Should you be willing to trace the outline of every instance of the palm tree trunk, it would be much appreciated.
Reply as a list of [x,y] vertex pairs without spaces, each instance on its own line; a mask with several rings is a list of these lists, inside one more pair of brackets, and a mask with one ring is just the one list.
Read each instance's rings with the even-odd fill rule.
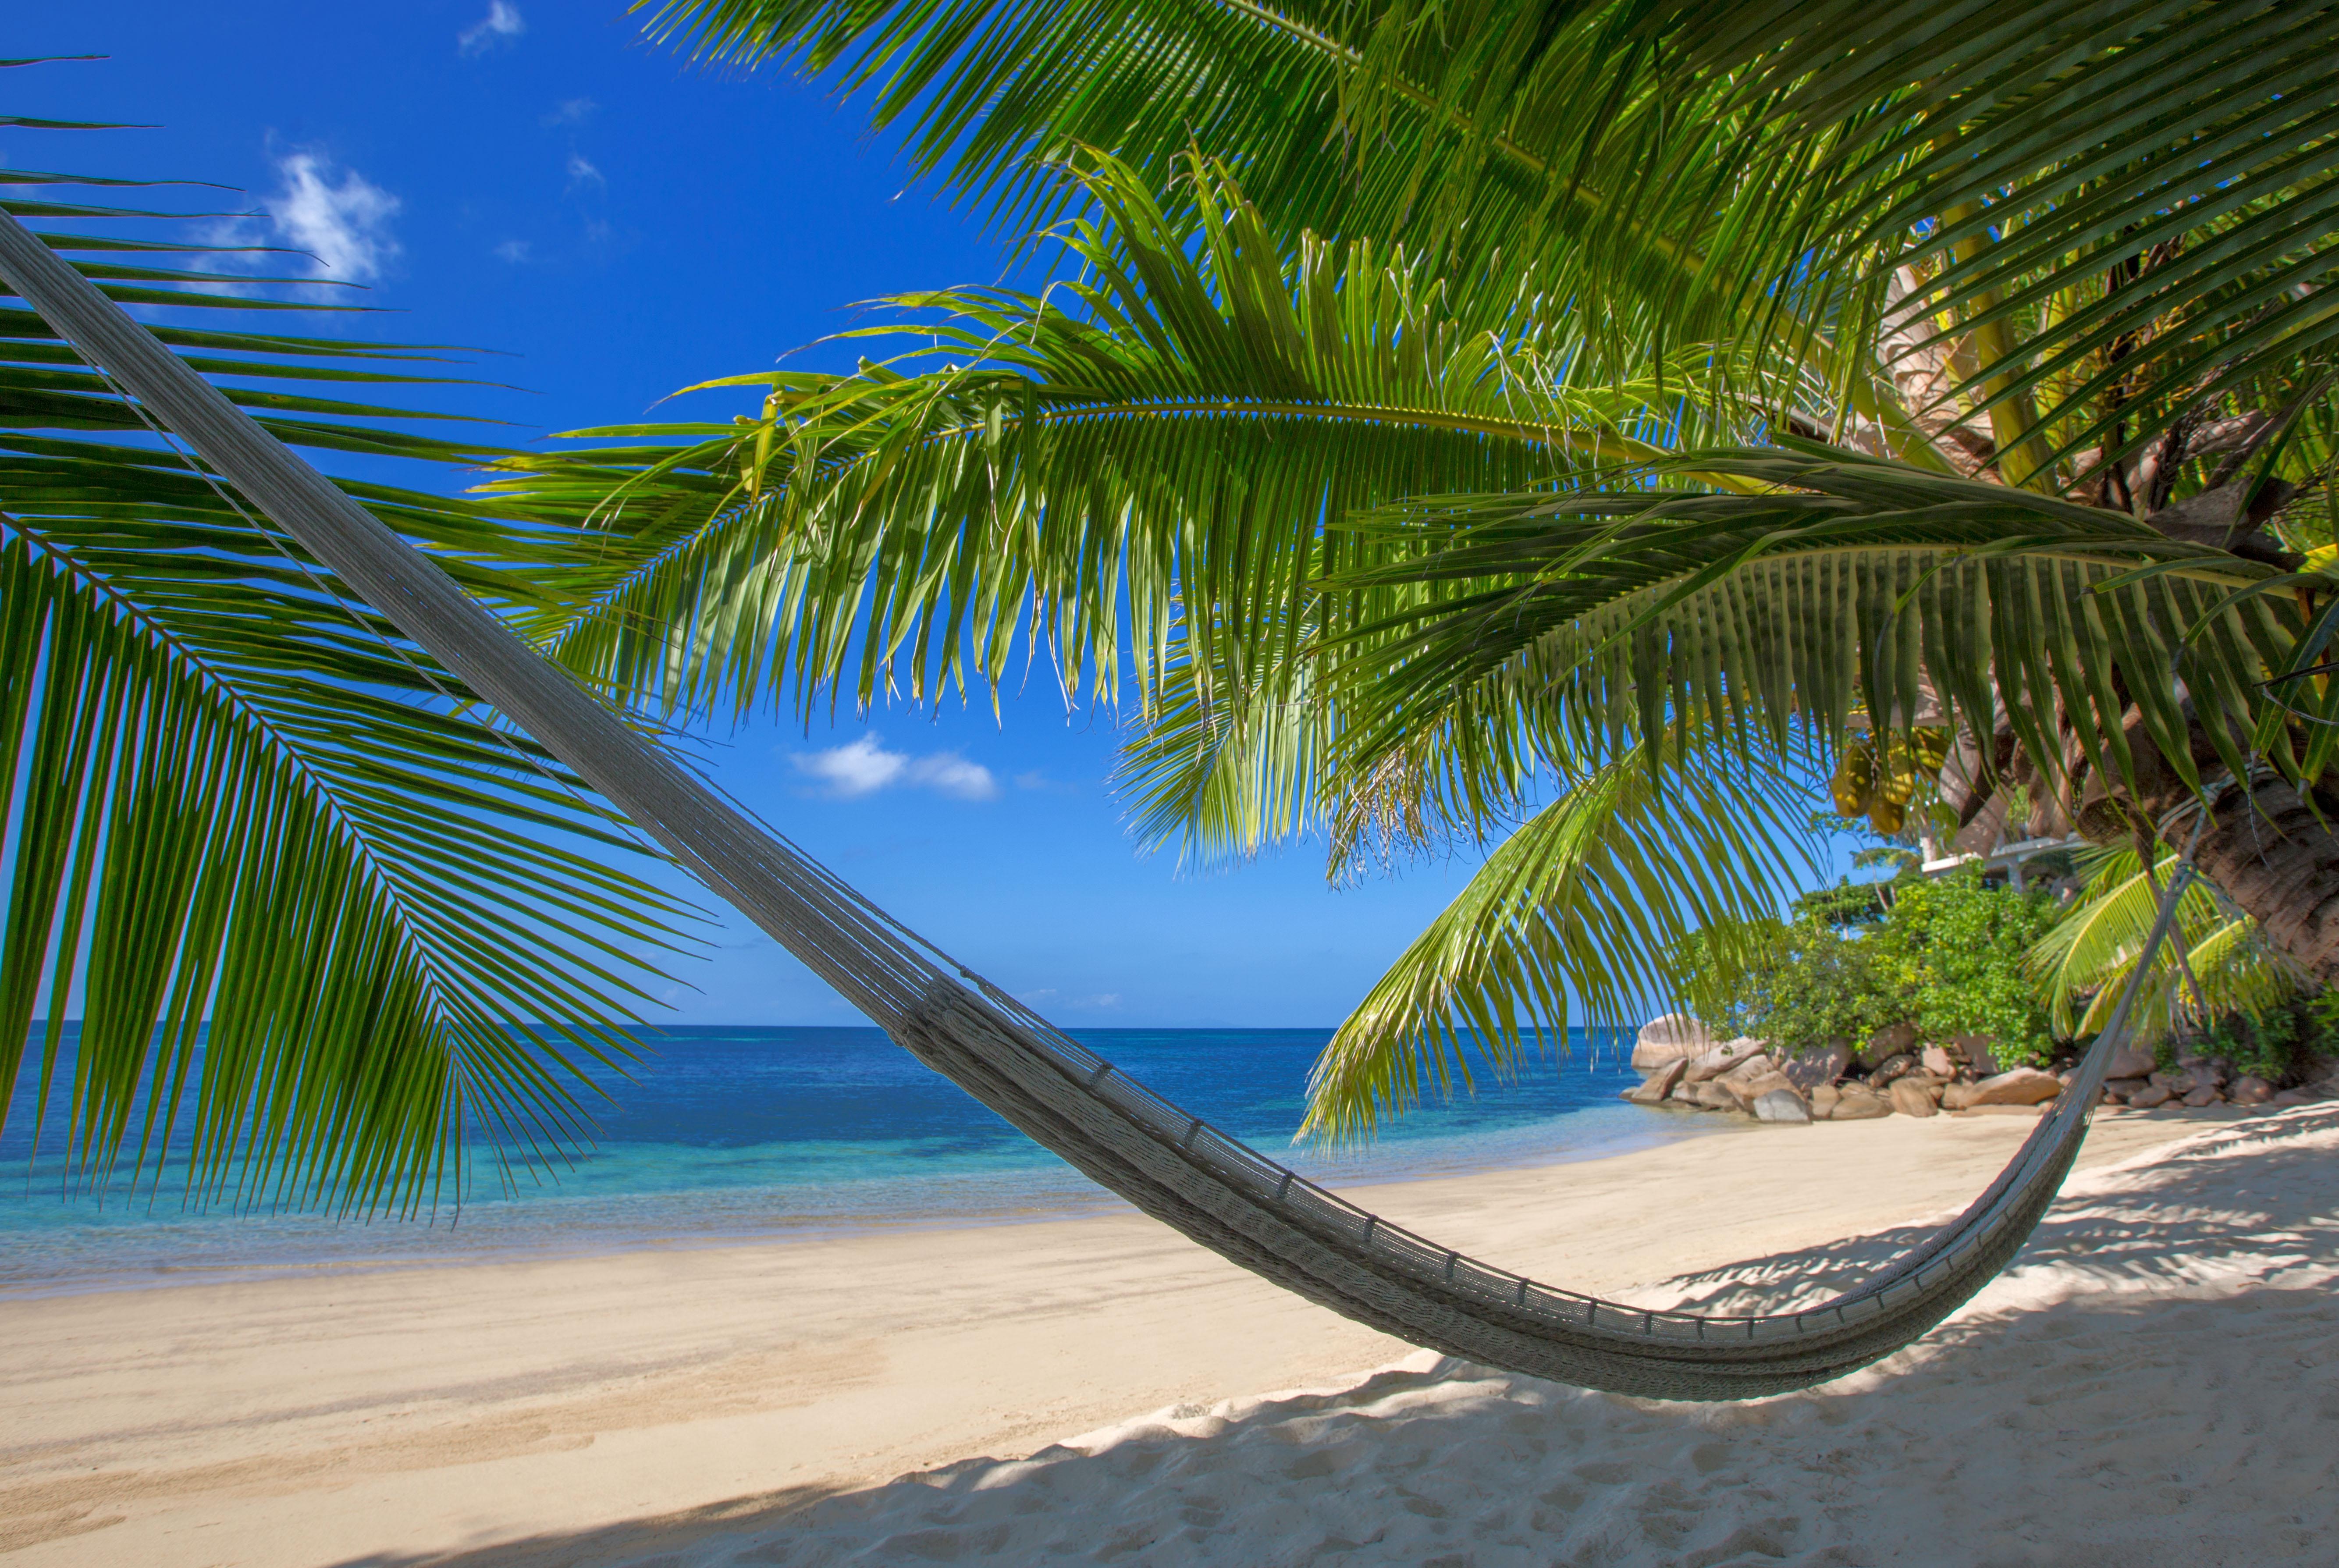
[[2324,984],[2339,983],[2339,833],[2334,833],[2334,802],[2306,802],[2293,786],[2275,782],[2221,809],[2202,833],[2195,862],[2216,884],[2258,922],[2263,937]]
[[[2262,938],[2323,984],[2339,984],[2339,799],[2318,788],[2306,793],[2278,780],[2262,783],[2247,794],[2229,790],[2203,829],[2194,856],[2198,869],[2259,924]],[[2094,782],[2077,815],[2078,832],[2096,843],[2131,843],[2137,821],[2156,823],[2195,797],[2134,720],[2127,734],[2138,773],[2134,789]],[[2204,776],[2213,776],[2219,767],[2205,733],[2196,732],[2192,751]]]

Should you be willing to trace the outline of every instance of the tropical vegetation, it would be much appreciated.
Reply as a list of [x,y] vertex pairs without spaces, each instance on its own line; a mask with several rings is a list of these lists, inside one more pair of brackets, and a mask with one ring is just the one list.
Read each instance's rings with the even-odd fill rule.
[[602,591],[537,626],[579,674],[629,700],[700,712],[849,696],[936,701],[1038,649],[1078,694],[1134,705],[1129,777],[1145,832],[1218,853],[1320,830],[1337,869],[1459,842],[1495,844],[1475,881],[1365,998],[1318,1065],[1312,1125],[1345,1135],[1571,1022],[1609,1022],[1683,982],[1674,954],[1700,929],[1718,962],[1759,962],[1738,936],[1816,868],[1808,797],[1825,780],[1881,824],[1927,784],[1949,849],[1989,847],[2019,808],[2031,831],[2126,846],[2181,841],[2272,952],[2316,979],[2339,972],[2339,841],[2327,828],[2334,690],[2332,281],[2339,63],[2330,7],[2248,0],[2069,7],[2029,0],[1097,0],[1035,6],[969,0],[666,0],[651,32],[710,61],[821,73],[904,136],[913,165],[1063,256],[1063,280],[1041,293],[960,289],[894,299],[855,373],[735,376],[762,403],[734,425],[609,427],[561,454],[511,460],[489,496],[548,525],[603,529],[614,570]]
[[[2184,1049],[2226,1059],[2235,1073],[2253,1075],[2277,1086],[2301,1081],[2339,1053],[2339,1018],[2334,1018],[2327,991],[2312,998],[2292,998],[2286,1004],[2255,1013],[2235,1011],[2216,1015],[2200,1034],[2188,1040]],[[2162,1064],[2172,1066],[2179,1051],[2176,1040],[2164,1038],[2157,1049]]]
[[1987,1036],[2001,1065],[2045,1065],[2056,1053],[2058,1032],[2028,968],[2033,948],[2061,928],[2063,912],[2054,895],[2043,889],[2023,893],[1984,886],[1978,866],[1936,879],[1914,878],[1898,884],[1890,904],[1873,917],[1858,908],[1847,921],[1820,900],[1801,905],[1791,919],[1759,922],[1741,939],[1754,955],[1751,961],[1718,964],[1706,956],[1713,933],[1700,932],[1676,961],[1686,978],[1684,996],[1698,1018],[1736,1034],[1756,1036],[1793,1053],[1819,1052],[1840,1043],[1858,1050],[1891,1025],[1912,1025],[1920,1042],[1945,1044],[1964,1036]]
[[[2270,1016],[2318,989],[2257,939],[2255,922],[2212,885],[2195,881],[2179,897],[2176,923],[2166,950],[2137,980],[2130,1022],[2140,1040],[2149,1042],[2216,1027],[2223,1019]],[[2096,853],[2089,877],[2068,912],[2041,942],[2028,961],[2054,1030],[2062,1038],[2090,1038],[2104,1026],[2119,992],[2133,975],[2176,865],[2174,853],[2156,849],[2151,872],[2134,848]]]
[[1986,883],[1976,863],[1932,877],[1908,872],[1887,882],[1843,883],[1797,898],[1788,917],[1757,921],[1736,937],[1753,960],[1717,963],[1711,932],[1695,932],[1674,956],[1686,1006],[1712,1029],[1763,1039],[1799,1055],[1846,1045],[1858,1052],[1894,1026],[1909,1025],[1919,1043],[1946,1045],[1982,1036],[2000,1066],[2048,1066],[2101,1031],[2132,978],[2137,981],[2129,1021],[2131,1042],[2162,1050],[2210,1050],[2278,1084],[2296,1075],[2310,1057],[2339,1055],[2339,1018],[2323,1021],[2339,1001],[2257,941],[2254,924],[2210,885],[2196,880],[2179,899],[2174,936],[2139,977],[2136,972],[2176,859],[2164,849],[2148,877],[2133,849],[2084,851],[2075,878],[2034,881],[2027,890]]
[[[470,500],[351,486],[611,702],[657,718],[851,700],[937,701],[1051,659],[1071,694],[1131,713],[1127,783],[1149,837],[1225,856],[1319,832],[1337,873],[1455,844],[1490,846],[1473,883],[1364,998],[1318,1064],[1311,1125],[1344,1136],[1575,1023],[1616,1022],[1687,983],[1686,943],[1723,973],[1761,973],[1777,911],[1824,863],[1811,796],[1959,851],[1993,844],[2012,821],[2151,856],[2179,842],[2277,960],[2316,981],[2339,977],[2339,839],[2327,827],[2338,714],[2331,232],[2339,211],[2339,60],[2332,7],[2287,0],[662,0],[650,33],[709,62],[819,74],[903,136],[911,163],[1062,263],[1047,290],[956,289],[891,300],[854,372],[724,377],[755,400],[732,422],[612,424],[548,454],[392,433],[411,411],[365,402],[437,368],[334,341],[169,326],[169,340],[306,446],[489,465]],[[72,1054],[71,1132],[93,1165],[146,1155],[163,1084],[198,1080],[199,1170],[263,1152],[255,1192],[415,1196],[442,1178],[459,1127],[569,1128],[573,1074],[532,1021],[615,1053],[632,971],[667,916],[605,862],[616,826],[331,583],[137,433],[135,413],[20,311],[6,354],[11,759],[0,1040],[24,1039],[52,967],[110,999]],[[202,311],[232,301],[124,241],[60,241],[125,301]],[[2133,896],[2110,890],[2064,961],[2072,1005],[2095,993]],[[1948,892],[1927,930],[2010,946]],[[10,200],[12,211],[65,222],[111,212]],[[62,1063],[59,983],[35,1054]]]
[[[630,871],[631,836],[560,767],[471,700],[459,681],[146,425],[142,410],[14,301],[0,309],[0,1114],[50,1120],[43,1144],[80,1182],[144,1181],[189,1201],[414,1211],[458,1198],[474,1174],[511,1180],[587,1134],[590,1092],[580,1069],[629,1058],[646,962],[676,943],[681,908]],[[454,434],[414,397],[455,374],[448,350],[252,328],[324,308],[267,285],[286,257],[183,241],[188,212],[120,207],[124,182],[0,168],[0,207],[24,221],[280,438],[320,458],[442,476],[498,459],[506,449]],[[423,490],[351,479],[343,487],[506,615],[537,612],[589,542]]]

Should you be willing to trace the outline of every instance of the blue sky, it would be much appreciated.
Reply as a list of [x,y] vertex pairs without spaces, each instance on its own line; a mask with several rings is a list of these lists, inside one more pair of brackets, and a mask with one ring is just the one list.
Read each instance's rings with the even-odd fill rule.
[[[844,369],[853,350],[815,341],[853,323],[847,305],[891,291],[1001,280],[1012,264],[1004,246],[907,179],[893,147],[824,92],[779,72],[710,74],[645,42],[619,5],[499,0],[324,5],[243,0],[225,7],[136,3],[28,9],[11,24],[10,54],[106,54],[104,61],[6,72],[8,114],[153,123],[159,129],[85,135],[0,132],[0,153],[11,165],[221,182],[220,210],[252,213],[240,232],[315,252],[321,271],[367,285],[384,336],[497,350],[479,372],[515,388],[466,390],[462,407],[518,426],[506,439],[639,417],[674,388],[717,375],[757,371],[792,350],[798,368]],[[1078,1026],[1327,1025],[1337,1020],[1467,878],[1469,864],[1441,863],[1331,892],[1314,843],[1229,872],[1196,874],[1132,842],[1110,780],[1117,736],[1112,715],[1067,710],[1043,674],[1002,706],[849,715],[811,732],[777,717],[706,734],[713,771],[728,788],[913,925],[1061,1021]],[[735,920],[671,991],[672,1022],[844,1022],[848,1010],[761,935]],[[722,394],[685,405],[700,416],[734,412]]]
[[[752,371],[854,322],[847,306],[890,291],[1001,280],[1007,249],[905,177],[901,162],[851,108],[779,72],[716,74],[646,44],[619,5],[490,3],[319,5],[243,0],[217,8],[127,3],[17,14],[8,54],[108,55],[107,60],[6,72],[8,114],[153,123],[158,129],[72,136],[0,132],[0,154],[12,165],[220,182],[219,210],[264,212],[247,232],[318,252],[335,275],[367,284],[383,336],[495,349],[480,372],[521,390],[465,391],[462,407],[521,426],[510,438],[638,417],[673,389],[716,375]],[[1466,880],[1468,867],[1434,864],[1332,893],[1312,843],[1232,871],[1197,874],[1132,841],[1110,782],[1117,735],[1111,715],[1067,710],[1041,674],[1002,707],[847,714],[811,733],[779,717],[708,732],[706,756],[722,784],[915,927],[1065,1023],[1099,1026],[1330,1025]],[[849,1010],[759,933],[733,920],[707,960],[679,966],[670,1021],[845,1022]],[[852,350],[834,345],[796,355],[803,368],[845,368]]]

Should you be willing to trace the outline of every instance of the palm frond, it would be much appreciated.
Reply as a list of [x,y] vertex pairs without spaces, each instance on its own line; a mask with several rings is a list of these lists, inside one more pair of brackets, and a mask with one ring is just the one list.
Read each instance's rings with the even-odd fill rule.
[[1389,227],[1338,221],[1363,199],[1340,146],[1341,81],[1359,64],[1357,8],[1316,0],[1271,5],[1245,0],[1080,0],[1056,5],[945,0],[941,5],[809,0],[646,0],[651,38],[677,44],[705,61],[757,67],[776,64],[833,77],[841,94],[869,94],[874,123],[903,129],[916,174],[941,174],[1019,230],[1048,222],[1081,195],[1052,165],[1077,147],[1107,147],[1126,159],[1157,186],[1167,186],[1177,159],[1192,149],[1242,161],[1255,197],[1295,238],[1298,230],[1397,238]]
[[[1324,806],[1327,726],[1333,719],[1313,689],[1309,661],[1297,657],[1261,670],[1222,659],[1215,669],[1174,651],[1155,688],[1142,725],[1124,742],[1120,783],[1130,802],[1132,832],[1149,849],[1176,844],[1200,863],[1243,859],[1318,824]],[[1238,645],[1223,637],[1209,645],[1223,650]]]
[[[1754,310],[1790,338],[1817,328],[1834,339],[1844,372],[1872,345],[1918,414],[1974,421],[2007,478],[2093,485],[2174,428],[2259,404],[2339,338],[2325,293],[2339,217],[2339,83],[2332,7],[2270,0],[2214,5],[2142,0],[2077,8],[2043,0],[1891,0],[1874,5],[1802,0],[1686,0],[1554,8],[1537,0],[1395,0],[1373,10],[1370,61],[1347,84],[1349,124],[1361,132],[1431,98],[1456,122],[1479,127],[1475,158],[1419,148],[1415,180],[1461,210],[1503,169],[1505,143],[1541,154],[1593,187],[1629,192],[1633,217],[1695,258],[1706,291],[1725,309]],[[1616,298],[1626,275],[1595,262],[1595,292]],[[1766,292],[1793,308],[1761,310]]]
[[1303,232],[1406,242],[1458,285],[1528,268],[1555,297],[1588,304],[1612,359],[1689,340],[1781,351],[1829,389],[1804,414],[1869,432],[1886,452],[1929,466],[1954,449],[2034,486],[2126,489],[2149,448],[2186,426],[2245,411],[2333,345],[2339,323],[2324,303],[2339,192],[2339,80],[2327,5],[2130,0],[2077,10],[2045,0],[1890,0],[1881,5],[1696,0],[1555,6],[1540,0],[1087,0],[1074,5],[844,4],[839,0],[666,0],[650,29],[709,58],[834,72],[841,91],[874,90],[874,119],[905,127],[917,169],[994,195],[1009,221],[1040,220],[1078,195],[1050,166],[1078,143],[1111,147],[1160,184],[1189,147],[1230,159],[1287,244]]
[[[669,0],[653,27],[711,56],[791,60],[874,94],[878,121],[907,127],[918,168],[998,196],[1011,223],[1085,202],[1117,242],[1135,211],[1061,177],[1079,145],[1110,146],[1174,230],[1212,200],[1181,162],[1199,149],[1240,176],[1264,256],[1335,245],[1400,255],[1456,326],[1551,344],[1541,363],[1621,384],[1689,387],[1693,416],[1645,420],[1639,438],[1675,455],[1620,465],[1583,446],[1503,496],[1474,492],[1462,463],[1390,467],[1352,488],[1313,485],[1321,528],[1199,536],[1170,505],[1145,505],[1180,541],[1144,581],[1160,613],[1132,625],[1093,619],[1073,665],[1130,641],[1160,722],[1135,756],[1148,830],[1241,849],[1317,813],[1344,843],[1488,830],[1543,767],[1617,758],[1682,729],[1744,763],[1805,744],[1828,755],[1850,733],[1963,725],[1984,758],[1999,754],[2001,724],[2054,788],[2085,764],[2132,785],[2147,762],[2198,788],[2205,771],[2319,778],[2339,748],[2339,688],[2283,680],[2326,640],[2306,626],[2329,571],[2286,574],[2255,527],[2331,469],[2329,250],[2339,77],[2328,6],[2127,0],[2076,12],[2031,0],[1544,5],[1543,0],[1089,0],[1070,5]],[[928,486],[922,498],[959,528],[1011,496],[1032,537],[1068,487],[1018,450],[1028,488]],[[941,581],[931,559],[868,554],[848,584]],[[1157,465],[1216,517],[1225,491],[1165,450]],[[1090,548],[1091,605],[1102,597],[1136,535]],[[993,535],[960,575],[1033,551]],[[1002,396],[983,431],[1040,428]],[[2321,543],[2297,515],[2275,526],[2285,548]],[[900,646],[908,630],[870,620],[864,647]],[[1078,385],[1069,354],[1029,381]],[[1821,436],[1908,461],[1871,461],[1816,444]],[[982,319],[982,330],[1021,330],[1028,311]]]
[[774,374],[717,382],[769,387],[763,417],[734,427],[640,427],[579,433],[630,444],[508,460],[488,493],[500,506],[565,525],[598,521],[613,536],[613,579],[584,611],[541,628],[573,669],[633,697],[684,707],[748,704],[790,682],[806,697],[839,680],[864,705],[897,688],[927,699],[954,682],[1002,681],[1036,645],[1051,652],[1069,691],[1158,687],[1179,649],[1239,670],[1287,663],[1308,623],[1311,579],[1347,562],[1327,522],[1411,494],[1548,485],[1585,464],[1653,458],[1658,437],[1723,418],[1651,382],[1604,383],[1595,358],[1526,314],[1504,330],[1464,325],[1401,250],[1309,242],[1287,259],[1226,169],[1197,159],[1184,166],[1198,215],[1187,222],[1167,211],[1137,172],[1099,155],[1088,172],[1104,222],[1074,224],[1066,241],[1084,276],[1041,296],[967,290],[893,301],[940,315],[914,329],[930,370],[873,362],[851,377]]
[[1837,133],[1806,198],[1816,220],[1805,232],[1847,267],[1875,256],[1920,280],[1900,311],[1929,313],[1971,349],[1972,365],[1953,391],[2032,445],[2028,468],[2081,458],[2096,467],[2134,454],[2178,420],[2219,409],[2222,396],[2291,385],[2296,367],[2339,344],[2339,320],[2321,299],[2333,278],[2339,214],[2339,58],[2331,46],[2339,10],[2278,0],[2209,5],[2140,0],[2077,10],[2036,0],[1969,0],[1947,6],[1904,0],[1859,7],[1686,2],[1671,17],[1695,71],[1730,70],[1788,141]]
[[1432,1085],[1442,1095],[1470,1085],[1473,1050],[1501,1074],[1515,1071],[1528,1040],[1565,1042],[1571,1023],[1609,1028],[1633,1020],[1649,1001],[1678,994],[1684,980],[1669,958],[1698,929],[1727,936],[1775,914],[1789,892],[1821,868],[1818,847],[1808,829],[1810,781],[1787,755],[1767,752],[1752,763],[1712,745],[1675,756],[1673,735],[1564,780],[1564,792],[1519,826],[1344,1021],[1313,1070],[1305,1131],[1340,1141],[1368,1136],[1381,1116],[1403,1113]]
[[[976,0],[870,5],[828,0],[669,0],[655,7],[648,31],[710,60],[831,73],[841,93],[871,93],[874,122],[904,129],[916,173],[941,174],[1014,232],[1039,226],[1090,194],[1061,168],[1079,147],[1110,148],[1157,189],[1173,192],[1178,162],[1195,149],[1234,166],[1279,242],[1296,250],[1304,234],[1401,244],[1454,285],[1456,313],[1504,309],[1523,279],[1550,302],[1584,307],[1580,328],[1607,360],[1651,375],[1683,345],[1737,341],[1760,321],[1784,323],[1785,365],[1830,386],[1894,454],[1947,466],[1886,380],[1828,331],[1829,296],[1811,288],[1787,238],[1754,232],[1762,192],[1738,190],[1733,173],[1750,118],[1728,80],[1686,84],[1660,74],[1649,49],[1616,46],[1613,15],[1584,7],[1525,57],[1572,62],[1540,118],[1488,116],[1456,57],[1496,64],[1495,78],[1515,80],[1509,32],[1474,33],[1487,7],[1447,8],[1426,28],[1405,25],[1401,7],[1363,7],[1329,0],[1088,0],[1048,6]],[[1732,381],[1743,362],[1725,355],[1698,368],[1712,394],[1779,391]],[[1752,244],[1756,256],[1722,266],[1706,252]]]
[[[2085,1038],[2101,1031],[2132,975],[2157,916],[2161,891],[2176,870],[2175,852],[2155,847],[2155,874],[2148,879],[2134,849],[2094,853],[2087,882],[2072,909],[2035,947],[2027,961],[2058,1034]],[[2176,933],[2186,957],[2180,967],[2174,948],[2165,948],[2139,985],[2131,1023],[2140,1042],[2150,1043],[2186,1027],[2204,1027],[2216,1015],[2238,1011],[2255,1015],[2285,1001],[2299,989],[2299,976],[2257,939],[2255,922],[2229,906],[2209,885],[2196,881],[2179,899]]]
[[[479,1149],[506,1180],[587,1136],[582,1067],[627,1059],[647,965],[676,942],[679,908],[621,867],[636,851],[620,823],[525,740],[492,727],[451,676],[148,435],[140,416],[28,310],[0,311],[0,863],[11,868],[0,929],[0,1094],[13,1092],[25,1050],[38,1059],[32,1093],[0,1113],[57,1120],[49,1137],[81,1179],[180,1182],[190,1201],[407,1212],[460,1197]],[[221,274],[76,262],[116,299],[172,308],[156,331],[284,439],[317,450],[419,459],[442,473],[499,450],[409,429],[438,412],[324,395],[343,383],[378,389],[451,380],[443,352],[238,330],[255,300],[221,290]],[[542,611],[548,583],[589,543],[422,490],[351,482],[345,487],[495,605]],[[12,195],[5,205],[24,217],[170,217]],[[130,242],[60,232],[53,248],[106,256]]]
[[[1783,747],[1799,722],[1832,750],[1859,714],[1887,734],[1954,721],[1988,746],[1998,715],[2049,771],[2076,754],[2126,779],[2137,763],[2122,725],[2133,704],[2153,744],[2179,778],[2197,787],[2202,774],[2187,737],[2196,719],[2226,769],[2246,777],[2253,751],[2284,768],[2309,767],[2285,715],[2258,684],[2296,647],[2303,619],[2275,567],[2171,538],[2123,515],[1821,449],[1695,452],[1650,472],[1614,474],[1566,497],[1466,499],[1400,509],[1380,536],[1414,544],[1412,556],[1330,584],[1327,597],[1410,587],[1422,597],[1377,620],[1352,616],[1339,630],[1339,691],[1353,771],[1442,725],[1455,725],[1458,746],[1525,723],[1547,726],[1578,754],[1613,754],[1675,723],[1709,727],[1730,745]],[[1756,496],[1650,486],[1690,466],[1763,484]]]

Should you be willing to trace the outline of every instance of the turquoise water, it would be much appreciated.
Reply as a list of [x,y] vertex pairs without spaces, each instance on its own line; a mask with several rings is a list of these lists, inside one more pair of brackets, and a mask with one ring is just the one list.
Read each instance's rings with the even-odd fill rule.
[[[47,1292],[271,1273],[719,1243],[817,1233],[1033,1219],[1104,1211],[1121,1206],[870,1029],[698,1028],[664,1031],[628,1076],[597,1075],[612,1100],[597,1110],[598,1142],[556,1179],[529,1178],[515,1191],[498,1190],[489,1160],[476,1160],[474,1189],[459,1208],[421,1221],[340,1220],[311,1212],[254,1215],[190,1211],[167,1175],[159,1187],[69,1192],[61,1162],[47,1147],[33,1159],[28,1080],[1,1141],[0,1293]],[[1308,1070],[1327,1031],[1089,1031],[1078,1037],[1155,1091],[1318,1180],[1336,1187],[1602,1156],[1711,1130],[1722,1119],[1673,1116],[1620,1103],[1618,1092],[1636,1081],[1612,1041],[1576,1036],[1565,1059],[1534,1062],[1520,1079],[1401,1118],[1367,1149],[1335,1154],[1292,1146]]]

